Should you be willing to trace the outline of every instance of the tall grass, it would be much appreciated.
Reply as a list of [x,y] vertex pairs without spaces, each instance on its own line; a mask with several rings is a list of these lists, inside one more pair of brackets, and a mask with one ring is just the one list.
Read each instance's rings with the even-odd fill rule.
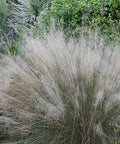
[[0,142],[5,143],[9,142],[13,143],[34,144],[108,144],[112,143],[112,138],[114,134],[114,128],[109,125],[112,122],[119,125],[120,119],[120,51],[119,46],[105,46],[103,41],[99,39],[94,35],[90,35],[86,38],[82,36],[77,43],[72,39],[68,42],[65,41],[62,32],[56,32],[52,31],[43,38],[45,39],[33,39],[29,37],[26,37],[26,45],[21,46],[21,54],[14,59],[10,56],[0,55],[1,58],[0,63]]

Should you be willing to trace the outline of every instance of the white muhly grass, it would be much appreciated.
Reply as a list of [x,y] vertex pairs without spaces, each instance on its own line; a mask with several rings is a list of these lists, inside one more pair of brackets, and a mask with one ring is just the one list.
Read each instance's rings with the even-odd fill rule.
[[[21,54],[14,59],[10,56],[1,56],[2,58],[0,62],[0,107],[1,111],[0,124],[3,120],[7,125],[11,124],[6,131],[4,126],[2,127],[1,134],[3,130],[11,137],[13,137],[8,133],[12,126],[12,131],[16,131],[16,128],[20,129],[22,127],[21,133],[24,132],[28,134],[27,141],[32,144],[48,143],[53,144],[61,144],[63,143],[68,144],[72,143],[77,144],[92,144],[94,143],[99,144],[108,142],[103,138],[96,139],[99,137],[103,137],[106,133],[107,122],[118,117],[119,113],[115,113],[118,109],[114,112],[114,105],[119,107],[120,101],[120,50],[117,45],[114,50],[112,46],[105,48],[103,42],[99,40],[94,42],[94,37],[88,38],[81,38],[76,44],[73,39],[66,43],[62,32],[49,33],[44,38],[39,40],[26,37],[26,45],[21,47]],[[33,137],[29,139],[29,135],[33,132]],[[3,133],[2,142],[6,138]],[[23,144],[27,140],[23,137]],[[16,141],[15,137],[10,139]],[[49,133],[45,128],[49,128]],[[12,123],[16,122],[15,127]],[[35,123],[37,123],[37,125],[34,129]],[[37,135],[34,135],[35,131]],[[41,130],[42,126],[44,129]],[[18,139],[19,141],[22,136]]]

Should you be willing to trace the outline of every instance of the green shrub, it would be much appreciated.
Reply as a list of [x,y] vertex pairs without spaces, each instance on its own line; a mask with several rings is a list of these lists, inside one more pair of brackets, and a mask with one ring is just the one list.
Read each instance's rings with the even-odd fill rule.
[[51,2],[51,7],[46,8],[41,14],[40,12],[40,18],[38,19],[42,20],[43,24],[49,29],[49,26],[51,18],[53,18],[55,19],[55,23],[57,27],[62,26],[67,36],[79,36],[81,26],[89,26],[93,29],[100,28],[100,33],[101,31],[102,35],[108,35],[110,40],[114,39],[119,36],[120,31],[120,27],[118,23],[119,23],[120,15],[119,10],[120,12],[120,3],[117,2],[117,0],[103,1],[105,0],[88,0],[90,1],[84,0],[55,0]]

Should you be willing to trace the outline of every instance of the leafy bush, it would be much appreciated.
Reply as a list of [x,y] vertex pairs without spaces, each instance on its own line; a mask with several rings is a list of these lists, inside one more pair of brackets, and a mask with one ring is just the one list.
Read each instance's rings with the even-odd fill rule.
[[115,122],[115,124],[119,125],[120,119],[120,90],[119,92],[120,85],[120,81],[119,77],[120,73],[120,50],[119,46],[105,46],[103,42],[95,36],[91,35],[86,38],[82,36],[77,43],[71,39],[67,44],[65,41],[62,33],[53,32],[53,29],[50,34],[46,35],[43,39],[39,40],[26,37],[26,44],[21,47],[21,54],[13,59],[13,57],[1,55],[2,59],[0,61],[0,135],[0,142],[4,143],[8,141],[12,143],[47,144],[96,144],[108,144],[112,143],[112,139],[114,132],[113,127]]
[[120,12],[119,14],[120,8],[120,3],[117,2],[117,0],[103,1],[105,0],[88,0],[90,1],[84,0],[60,0],[55,0],[51,2],[51,7],[46,8],[40,15],[40,21],[42,18],[42,21],[45,25],[49,27],[51,17],[53,17],[55,18],[56,26],[62,26],[67,36],[73,36],[71,35],[78,36],[79,36],[81,26],[89,26],[93,29],[98,28],[96,27],[100,28],[100,33],[101,31],[102,35],[107,34],[109,37],[111,39],[109,40],[117,38],[120,31],[119,21],[120,17]]

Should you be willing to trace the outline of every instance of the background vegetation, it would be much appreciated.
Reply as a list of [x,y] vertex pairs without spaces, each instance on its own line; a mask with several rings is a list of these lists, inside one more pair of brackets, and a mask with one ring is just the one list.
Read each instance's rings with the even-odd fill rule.
[[52,3],[50,9],[49,7],[45,9],[41,16],[42,19],[45,24],[49,24],[50,23],[50,19],[52,16],[55,17],[56,25],[59,26],[63,26],[63,28],[68,36],[75,35],[75,36],[79,36],[79,30],[81,26],[88,26],[92,28],[93,29],[99,28],[102,35],[106,34],[110,36],[108,37],[113,40],[116,35],[117,37],[120,29],[119,23],[120,15],[120,3],[115,0],[106,1],[102,0],[78,0],[54,0]]
[[120,1],[118,0],[64,0],[10,0],[1,0],[0,3],[0,52],[5,52],[9,48],[10,52],[16,55],[20,53],[17,49],[21,37],[25,32],[27,30],[34,32],[35,35],[40,35],[42,34],[42,30],[45,29],[48,31],[51,24],[51,19],[54,19],[54,21],[56,28],[62,27],[64,31],[67,38],[71,37],[71,36],[75,37],[79,37],[79,35],[84,32],[80,29],[83,27],[88,27],[99,32],[100,36],[104,36],[105,37],[107,42],[114,41],[118,41],[118,37],[120,36]]

